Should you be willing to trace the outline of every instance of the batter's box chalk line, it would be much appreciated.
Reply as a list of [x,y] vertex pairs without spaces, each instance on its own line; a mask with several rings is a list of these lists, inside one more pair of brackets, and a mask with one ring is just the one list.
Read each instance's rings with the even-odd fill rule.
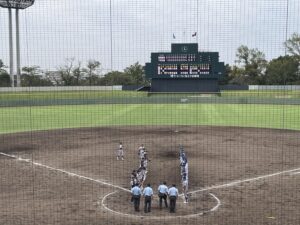
[[[22,162],[29,163],[35,166],[48,169],[54,171],[60,172],[69,176],[94,182],[116,188],[122,191],[130,192],[131,191],[127,189],[120,186],[116,185],[103,181],[95,179],[81,175],[61,169],[45,165],[41,163],[35,162],[29,159],[25,159],[15,155],[12,155],[0,152],[0,155],[2,155]],[[158,219],[165,218],[163,219],[182,218],[189,218],[198,216],[203,215],[209,212],[212,212],[217,210],[221,204],[220,200],[213,194],[209,193],[216,201],[218,203],[212,209],[193,214],[186,215],[180,216],[148,216],[144,218],[157,219]],[[114,194],[118,192],[119,191],[114,191],[104,196],[101,202],[102,207],[106,210],[112,213],[116,214],[133,218],[140,218],[145,216],[141,216],[119,212],[113,210],[107,207],[104,203],[107,197]],[[100,202],[98,202],[98,205],[100,205]]]
[[[236,186],[245,183],[251,183],[256,181],[270,178],[276,176],[288,174],[287,175],[297,174],[300,172],[300,168],[296,168],[294,169],[286,170],[260,176],[246,179],[242,180],[236,180],[231,182],[218,185],[209,186],[195,191],[188,192],[188,194],[192,194],[200,192],[208,191],[216,189],[220,189],[225,188]],[[84,176],[69,172],[68,171],[56,168],[39,163],[33,161],[29,159],[25,159],[17,156],[4,153],[0,151],[0,155],[6,156],[6,157],[15,159],[22,162],[29,163],[35,166],[46,168],[50,170],[57,171],[65,174],[69,176],[76,177],[80,179],[84,179],[87,180],[112,187],[116,188],[120,190],[125,191],[130,193],[130,190],[127,189],[120,186],[116,185],[103,181]],[[217,210],[221,204],[220,200],[213,194],[209,193],[217,202],[217,205],[209,211],[212,212]],[[102,200],[101,204],[105,209],[109,211],[113,211],[105,206],[104,202],[106,198],[117,192],[111,192],[105,196]],[[179,217],[192,217],[205,214],[201,212],[198,214],[182,216],[176,216]],[[115,213],[129,216],[130,217],[140,217],[134,215],[126,214],[118,212],[113,212]],[[163,217],[166,218],[177,218],[174,216],[170,217]],[[151,217],[154,218],[163,218],[161,217]],[[147,218],[151,218],[148,215]]]
[[161,220],[162,218],[165,219],[187,218],[191,218],[201,216],[208,213],[216,211],[220,206],[221,204],[221,202],[214,194],[210,193],[208,194],[216,201],[216,205],[212,208],[208,210],[186,215],[182,215],[166,216],[153,216],[149,215],[145,216],[133,214],[130,214],[117,211],[110,208],[105,204],[106,200],[109,196],[113,195],[119,192],[120,191],[116,191],[109,193],[102,198],[101,203],[99,200],[97,204],[107,211],[114,214],[131,218],[137,218],[154,219]]

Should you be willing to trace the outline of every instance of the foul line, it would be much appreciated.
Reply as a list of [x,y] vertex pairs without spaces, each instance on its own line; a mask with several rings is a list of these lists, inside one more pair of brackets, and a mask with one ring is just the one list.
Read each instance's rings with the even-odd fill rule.
[[[156,219],[161,220],[162,218],[165,219],[169,219],[186,218],[190,218],[199,216],[212,212],[216,211],[220,206],[221,204],[221,202],[214,194],[210,193],[208,194],[210,195],[216,200],[217,204],[212,209],[204,211],[197,213],[187,215],[173,216],[148,216],[136,215],[132,214],[124,213],[117,211],[111,209],[106,206],[105,202],[107,198],[108,197],[118,192],[117,190],[106,195],[102,198],[101,204],[104,209],[114,214],[115,214],[132,218],[139,218]],[[99,200],[98,205],[100,205],[100,201]]]
[[[86,180],[91,181],[105,185],[113,187],[119,189],[123,191],[130,192],[130,190],[124,188],[117,185],[116,185],[99,180],[69,172],[65,170],[56,168],[39,163],[33,161],[29,159],[25,159],[15,155],[5,154],[7,153],[0,152],[0,155],[2,155],[9,158],[15,159],[22,162],[30,163],[33,165],[44,168],[54,171],[57,171],[72,177],[75,177]],[[217,205],[213,208],[209,210],[193,214],[181,216],[164,216],[163,219],[180,218],[188,218],[195,217],[200,215],[204,215],[206,213],[212,212],[217,210],[221,204],[220,200],[213,194],[209,193],[216,201]],[[156,219],[160,219],[163,217],[157,216],[150,216],[152,217],[146,216],[140,216],[123,213],[115,211],[107,207],[104,203],[107,197],[111,195],[116,193],[118,191],[114,191],[114,192],[108,194],[104,196],[101,203],[102,203],[103,208],[113,213],[125,216],[137,218],[145,217],[146,218]]]
[[248,179],[232,181],[233,182],[218,185],[214,185],[209,187],[205,187],[205,188],[189,192],[187,193],[189,194],[193,194],[199,192],[209,191],[211,190],[218,189],[235,186],[244,183],[249,182],[253,182],[255,181],[264,179],[280,175],[290,173],[297,171],[300,173],[300,168],[294,168],[296,169],[287,170],[270,174],[260,176],[252,178],[248,178]]
[[295,172],[291,173],[291,175],[296,175],[300,174],[300,171]]
[[[32,160],[19,157],[15,155],[5,154],[7,153],[0,152],[0,156],[1,155],[21,161],[25,162],[30,163],[37,166],[49,169],[50,170],[56,171],[72,176],[87,180],[94,181],[94,182],[113,187],[127,192],[131,191],[127,189],[120,186],[116,185],[103,181],[80,175],[61,169],[56,168],[32,161]],[[300,168],[294,168],[296,169],[287,170],[274,173],[246,179],[242,180],[236,180],[229,183],[222,184],[218,185],[215,185],[201,189],[189,192],[187,193],[189,194],[193,194],[195,193],[207,191],[215,189],[219,189],[238,185],[243,183],[255,181],[272,177],[288,173],[292,173],[295,172],[294,174],[300,173]],[[183,194],[178,195],[183,197]]]
[[33,161],[29,159],[25,159],[17,156],[16,155],[12,155],[1,152],[0,151],[0,155],[1,155],[18,160],[19,161],[20,161],[33,164],[33,165],[49,169],[49,170],[56,171],[66,174],[70,176],[80,178],[86,180],[92,181],[97,183],[113,187],[127,192],[129,192],[131,191],[127,189],[120,186],[109,183],[99,180],[84,176],[80,175],[61,169],[56,168],[39,163]]
[[[256,181],[284,174],[291,173],[297,174],[300,173],[300,168],[294,168],[296,169],[287,170],[274,173],[246,179],[242,180],[236,180],[229,183],[221,184],[219,185],[215,185],[201,189],[189,192],[188,193],[188,194],[192,194],[211,190],[218,189],[235,186],[243,183]],[[21,161],[33,164],[33,165],[49,169],[49,170],[56,171],[66,174],[70,176],[79,178],[95,182],[101,184],[109,186],[128,192],[130,192],[131,191],[127,189],[120,186],[109,183],[99,180],[69,172],[65,170],[59,169],[39,163],[33,162],[32,160],[19,157],[15,155],[5,154],[7,153],[0,152],[0,156],[1,155]],[[105,206],[104,201],[108,196],[115,193],[116,192],[113,192],[108,194],[102,199],[102,203],[103,207],[109,211],[119,214],[120,214],[133,217],[144,217],[142,216],[136,216],[128,214],[113,211]],[[220,200],[214,195],[212,193],[208,193],[214,198],[215,198],[218,204],[212,209],[207,212],[211,212],[217,210],[218,208],[221,204]],[[201,212],[201,213],[183,216],[180,216],[168,217],[166,218],[191,217],[201,215],[202,215],[206,212]],[[154,218],[160,218],[161,220],[161,217],[151,217]],[[182,197],[183,194],[178,195]]]

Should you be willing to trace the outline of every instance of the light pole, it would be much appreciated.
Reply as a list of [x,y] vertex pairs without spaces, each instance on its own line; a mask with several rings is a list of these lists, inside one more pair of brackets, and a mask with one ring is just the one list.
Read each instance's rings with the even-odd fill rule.
[[29,7],[33,5],[35,0],[0,0],[0,7],[7,8],[8,8],[9,22],[9,48],[10,70],[11,84],[13,88],[15,86],[14,79],[14,70],[13,49],[13,45],[12,24],[12,9],[15,9],[16,31],[16,46],[17,72],[17,87],[19,87],[21,78],[20,79],[21,74],[20,57],[20,53],[19,22],[19,9],[24,9]]

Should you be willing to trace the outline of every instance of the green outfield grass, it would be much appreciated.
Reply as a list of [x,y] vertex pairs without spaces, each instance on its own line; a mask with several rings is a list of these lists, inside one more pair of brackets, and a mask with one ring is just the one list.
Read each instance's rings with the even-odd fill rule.
[[0,133],[11,133],[23,131],[43,130],[63,128],[105,126],[132,125],[202,125],[225,126],[258,127],[300,130],[300,106],[284,105],[239,104],[100,104],[98,105],[41,106],[37,107],[4,107],[0,108]]
[[222,91],[221,96],[225,97],[227,96],[231,97],[232,96],[247,97],[266,98],[300,98],[300,91],[298,90],[249,90],[245,91]]
[[[68,100],[77,99],[82,99],[86,100],[91,99],[128,97],[148,97],[148,92],[124,91],[50,91],[40,92],[6,92],[0,93],[0,101],[11,101],[34,100],[51,100],[70,99]],[[285,91],[263,90],[256,91],[223,91],[216,96],[222,97],[244,97],[267,98],[300,98],[300,91],[292,90]],[[183,97],[194,96],[215,96],[217,94],[197,93],[172,93],[173,96],[179,96]],[[152,93],[150,97],[155,97],[170,96],[170,93]]]
[[3,100],[39,100],[60,99],[90,99],[101,98],[124,97],[125,97],[147,96],[147,92],[125,91],[42,91],[40,92],[6,92],[0,93],[0,101]]

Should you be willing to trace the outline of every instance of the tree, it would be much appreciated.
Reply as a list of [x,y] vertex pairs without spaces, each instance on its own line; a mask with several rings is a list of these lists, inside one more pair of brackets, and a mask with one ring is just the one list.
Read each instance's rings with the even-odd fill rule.
[[249,76],[245,76],[244,73],[245,73],[244,69],[236,66],[232,66],[230,73],[230,76],[231,78],[229,82],[231,84],[242,85],[246,85],[250,83],[250,80],[249,82],[250,77]]
[[296,33],[293,33],[291,37],[285,42],[284,43],[285,49],[286,47],[287,52],[294,56],[300,57],[300,35]]
[[26,86],[30,87],[37,86],[51,86],[53,85],[52,82],[44,77],[43,76],[42,72],[38,66],[32,66],[30,67],[23,67],[22,69],[21,82],[21,86]]
[[72,71],[74,70],[73,66],[75,58],[69,58],[65,60],[65,65],[61,66],[57,71],[60,77],[63,86],[70,86],[74,84],[74,80],[75,80],[73,76]]
[[294,84],[300,81],[300,77],[298,71],[299,66],[299,62],[295,56],[281,56],[276,59],[271,60],[267,67],[266,71],[265,80],[266,84],[271,85],[279,85]]
[[228,64],[226,64],[225,67],[225,73],[221,79],[220,78],[219,84],[221,85],[225,85],[229,84],[230,80],[231,82],[232,76],[232,69],[230,65]]
[[11,86],[10,82],[11,84],[10,80],[10,76],[4,68],[5,68],[5,66],[2,60],[0,60],[0,87],[9,87]]
[[131,85],[144,85],[148,84],[148,82],[145,77],[144,67],[137,62],[136,63],[128,67],[124,70],[124,73],[130,77],[132,81]]
[[87,68],[84,70],[87,74],[87,78],[88,82],[89,85],[93,85],[97,84],[98,77],[97,70],[99,70],[101,65],[102,64],[98,61],[94,60],[89,60],[87,64]]
[[117,71],[113,71],[108,73],[102,78],[101,77],[100,85],[110,86],[115,85],[131,85],[132,83],[131,77],[127,74]]
[[261,84],[263,80],[263,76],[266,68],[267,62],[264,53],[260,51],[257,49],[250,49],[246,46],[242,45],[237,49],[237,53],[236,54],[237,59],[236,61],[242,70],[238,72],[241,72],[240,76],[244,77],[243,78],[243,84]]
[[45,74],[46,79],[51,82],[52,85],[57,86],[62,86],[63,84],[62,79],[61,81],[61,76],[59,72],[60,71],[46,71]]
[[72,74],[74,78],[73,81],[72,85],[80,86],[79,85],[81,84],[83,76],[83,71],[81,67],[81,63],[79,62],[78,61],[78,65],[72,68]]

